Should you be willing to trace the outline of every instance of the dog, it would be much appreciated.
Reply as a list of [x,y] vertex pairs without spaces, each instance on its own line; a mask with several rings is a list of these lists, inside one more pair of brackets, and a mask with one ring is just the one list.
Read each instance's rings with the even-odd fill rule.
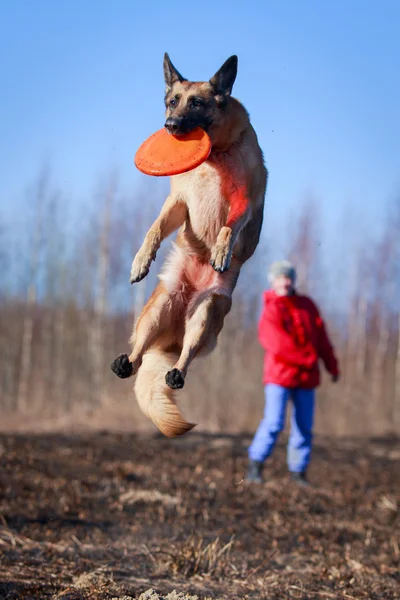
[[166,116],[165,127],[169,133],[179,136],[201,126],[210,137],[213,146],[207,160],[191,171],[171,177],[171,189],[158,217],[149,230],[133,262],[130,275],[131,284],[140,281],[147,275],[162,241],[179,228],[174,246],[159,276],[160,281],[136,322],[131,340],[132,353],[119,355],[111,365],[112,370],[120,379],[137,375],[134,388],[139,406],[166,437],[174,437],[184,434],[195,426],[185,420],[176,405],[174,390],[184,387],[189,366],[195,357],[212,351],[232,303],[232,295],[242,266],[253,254],[258,244],[263,220],[264,203],[268,174],[256,135],[244,106],[230,94],[237,75],[238,58],[234,55],[229,58],[208,82],[189,82],[177,71],[166,52],[164,59],[164,67]]

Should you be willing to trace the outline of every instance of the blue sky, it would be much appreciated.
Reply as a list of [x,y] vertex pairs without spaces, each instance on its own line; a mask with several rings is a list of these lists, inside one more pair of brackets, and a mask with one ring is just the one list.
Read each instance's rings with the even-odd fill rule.
[[0,27],[0,167],[1,171],[0,212],[9,219],[25,196],[26,190],[46,161],[52,166],[54,183],[61,188],[73,210],[81,209],[92,195],[100,178],[117,168],[123,190],[133,190],[143,177],[134,169],[133,156],[140,143],[151,133],[163,125],[163,92],[162,61],[165,50],[185,77],[196,80],[208,79],[231,53],[239,55],[239,71],[233,94],[248,108],[270,171],[265,223],[282,228],[304,197],[312,194],[321,207],[328,229],[336,235],[344,213],[373,229],[383,215],[385,205],[400,193],[400,81],[398,68],[400,55],[400,3],[395,0],[367,1],[283,0],[164,3],[160,1],[92,0],[2,0]]

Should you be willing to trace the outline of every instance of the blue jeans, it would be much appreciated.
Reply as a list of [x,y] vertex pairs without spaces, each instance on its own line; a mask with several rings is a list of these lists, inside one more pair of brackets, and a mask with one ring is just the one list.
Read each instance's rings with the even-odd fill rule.
[[266,384],[265,389],[265,408],[264,417],[258,428],[248,452],[250,460],[262,462],[271,455],[279,434],[284,427],[287,402],[290,395],[293,403],[287,458],[289,470],[293,472],[304,472],[309,464],[311,451],[315,393],[315,389],[286,388],[276,384]]

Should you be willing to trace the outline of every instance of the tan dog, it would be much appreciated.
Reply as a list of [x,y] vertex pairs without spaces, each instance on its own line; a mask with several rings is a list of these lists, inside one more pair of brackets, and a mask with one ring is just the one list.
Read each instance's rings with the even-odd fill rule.
[[176,135],[188,132],[199,126],[206,130],[212,140],[212,150],[208,160],[192,171],[171,177],[171,189],[159,216],[150,229],[132,264],[130,283],[138,282],[146,276],[163,239],[179,228],[176,242],[160,276],[160,281],[138,319],[131,340],[133,347],[130,356],[120,355],[110,367],[121,379],[136,374],[135,391],[140,408],[167,437],[174,437],[186,432],[194,426],[183,419],[175,403],[173,390],[183,387],[189,365],[197,355],[210,352],[214,347],[232,302],[231,297],[237,282],[241,266],[253,255],[258,243],[262,224],[267,175],[257,137],[244,107],[230,95],[237,72],[237,56],[230,57],[209,82],[190,82],[182,77],[165,53],[164,74],[166,86],[166,130]]

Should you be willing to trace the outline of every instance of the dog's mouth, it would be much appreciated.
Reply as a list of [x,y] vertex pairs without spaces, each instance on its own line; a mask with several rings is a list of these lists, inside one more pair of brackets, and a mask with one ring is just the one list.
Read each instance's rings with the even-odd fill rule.
[[206,132],[210,125],[210,123],[205,123],[204,121],[188,120],[181,120],[169,118],[166,121],[164,126],[168,133],[179,137],[190,133],[198,127],[203,128]]

